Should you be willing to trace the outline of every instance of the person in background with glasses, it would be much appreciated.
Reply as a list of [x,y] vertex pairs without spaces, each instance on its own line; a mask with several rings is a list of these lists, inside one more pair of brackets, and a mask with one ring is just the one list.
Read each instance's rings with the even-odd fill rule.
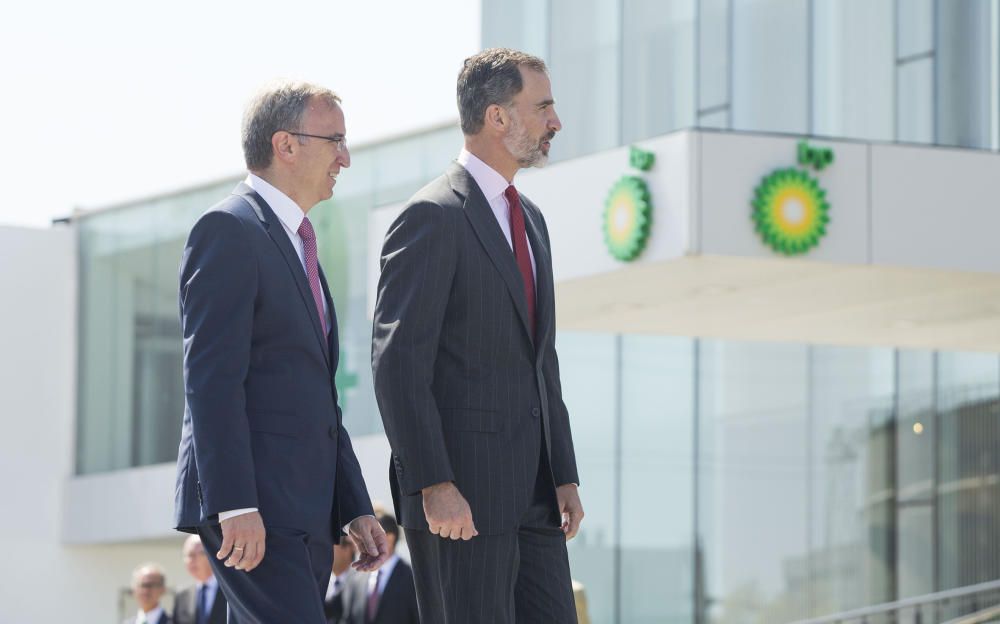
[[218,583],[214,576],[199,535],[190,535],[186,540],[183,547],[183,561],[188,572],[197,583],[178,592],[175,597],[173,619],[175,624],[226,624],[227,615],[227,607],[224,595],[218,591]]
[[162,568],[158,564],[152,563],[146,563],[136,568],[132,575],[132,594],[139,608],[137,613],[134,617],[126,619],[123,624],[172,624],[171,616],[160,606],[160,601],[165,592],[165,575]]
[[351,440],[342,423],[335,380],[340,352],[335,307],[325,275],[318,262],[317,236],[307,212],[331,197],[341,171],[351,165],[340,97],[328,89],[302,82],[280,82],[263,89],[248,105],[243,121],[242,140],[248,176],[233,192],[201,217],[191,231],[181,259],[179,300],[183,338],[186,405],[178,454],[175,527],[199,534],[229,607],[231,622],[325,624],[323,602],[332,568],[332,547],[346,531],[360,550],[355,569],[374,571],[389,557],[386,536],[376,520]]

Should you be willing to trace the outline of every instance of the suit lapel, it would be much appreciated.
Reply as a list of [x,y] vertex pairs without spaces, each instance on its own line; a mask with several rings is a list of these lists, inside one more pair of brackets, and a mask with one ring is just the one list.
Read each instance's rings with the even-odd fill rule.
[[332,371],[336,371],[339,361],[339,339],[338,322],[331,291],[321,265],[319,268],[319,276],[325,300],[331,319],[330,331],[327,337],[327,351],[329,355],[328,362]]
[[248,200],[263,223],[269,236],[278,248],[292,274],[312,324],[315,336],[319,340],[327,365],[330,365],[329,349],[326,339],[323,335],[322,327],[309,284],[300,259],[286,233],[284,228],[271,208],[254,190],[241,182],[234,193],[239,195]]
[[533,332],[529,328],[529,324],[526,298],[524,292],[524,282],[511,249],[496,218],[485,197],[469,173],[459,163],[452,163],[447,174],[453,189],[464,201],[464,211],[483,247],[502,277],[513,300],[523,328],[530,342],[534,344]]
[[[536,317],[536,337],[538,345],[544,345],[548,335],[554,323],[554,303],[550,295],[554,292],[552,268],[548,260],[550,256],[549,250],[544,241],[542,234],[541,216],[537,208],[522,196],[521,201],[524,210],[527,236],[531,247],[535,263]],[[544,349],[538,348],[536,355],[540,360],[543,354]]]

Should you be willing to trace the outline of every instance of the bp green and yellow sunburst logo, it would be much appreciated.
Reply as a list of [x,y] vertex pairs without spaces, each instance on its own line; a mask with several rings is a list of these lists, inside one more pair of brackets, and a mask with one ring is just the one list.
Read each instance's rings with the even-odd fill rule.
[[606,245],[613,257],[623,261],[631,261],[641,253],[649,236],[651,220],[651,207],[649,190],[644,180],[634,175],[625,175],[612,186],[606,199],[603,221],[603,228]]
[[777,252],[787,255],[802,254],[817,246],[820,240],[826,233],[826,227],[829,222],[829,204],[826,199],[826,194],[815,178],[804,171],[792,167],[775,171],[763,179],[755,190],[753,202],[753,218],[757,231],[765,243]]

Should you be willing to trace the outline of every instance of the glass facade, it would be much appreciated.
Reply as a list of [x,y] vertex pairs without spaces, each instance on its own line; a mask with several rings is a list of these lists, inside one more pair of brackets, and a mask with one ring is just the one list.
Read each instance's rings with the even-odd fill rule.
[[[79,319],[80,323],[76,473],[86,474],[175,461],[183,411],[182,353],[177,297],[179,261],[188,232],[199,215],[226,196],[241,178],[234,178],[201,188],[114,208],[79,218]],[[342,354],[337,380],[347,426],[354,436],[382,431],[372,391],[370,360],[371,324],[367,314],[368,211],[373,206],[404,200],[417,188],[441,172],[457,153],[461,142],[458,126],[447,126],[383,145],[360,148],[352,152],[352,166],[339,180],[335,197],[310,211],[319,239],[320,258],[337,305]]]
[[1000,149],[1000,6],[993,0],[589,0],[583,3],[563,0],[539,0],[527,11],[525,2],[483,1],[483,44],[518,47],[543,56],[549,64],[563,131],[553,144],[553,160],[567,159],[688,127],[727,129]]
[[[995,579],[1000,573],[994,548],[1000,516],[1000,355],[841,347],[566,332],[558,337],[564,392],[573,420],[586,516],[579,538],[569,543],[573,574],[586,588],[592,621],[623,623],[774,623],[818,616]],[[957,614],[941,611],[926,621],[939,621]]]

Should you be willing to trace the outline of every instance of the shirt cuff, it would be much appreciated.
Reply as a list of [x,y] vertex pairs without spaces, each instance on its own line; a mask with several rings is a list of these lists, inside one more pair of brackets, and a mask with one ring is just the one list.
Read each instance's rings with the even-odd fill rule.
[[249,513],[258,511],[258,508],[244,508],[222,512],[218,514],[220,523],[230,518]]
[[342,528],[343,534],[349,534],[349,526],[356,520],[363,517],[368,517],[375,518],[375,516],[370,514],[363,514],[365,515],[359,516],[350,522],[346,524]]

